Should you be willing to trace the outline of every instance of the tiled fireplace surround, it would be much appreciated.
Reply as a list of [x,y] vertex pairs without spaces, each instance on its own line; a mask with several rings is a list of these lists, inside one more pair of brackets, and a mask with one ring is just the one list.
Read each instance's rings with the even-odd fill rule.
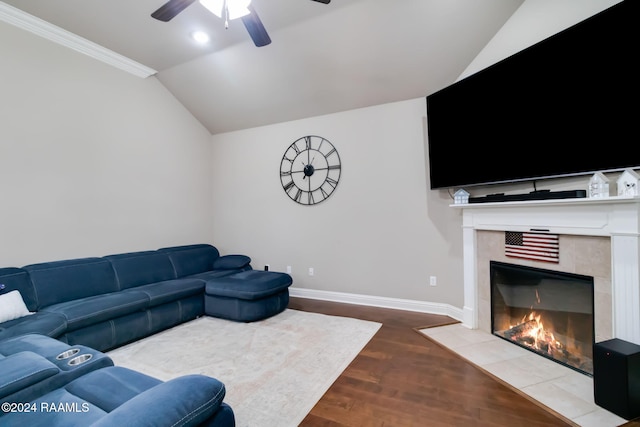
[[[599,342],[613,337],[640,344],[640,198],[624,198],[612,197],[604,199],[573,199],[457,205],[453,207],[463,209],[463,233],[464,295],[463,324],[472,329],[478,329],[491,333],[489,260],[594,276],[594,306],[595,340]],[[560,260],[559,264],[510,258],[504,255],[504,231],[529,231],[533,229],[542,229],[559,234]]]
[[595,341],[598,342],[613,338],[612,325],[612,307],[610,247],[610,238],[595,236],[579,236],[563,234],[559,236],[560,254],[560,264],[511,258],[504,255],[504,248],[505,240],[503,231],[489,231],[481,230],[477,234],[478,328],[486,332],[491,332],[490,277],[489,265],[490,261],[501,261],[507,263],[585,275],[594,277],[594,297]]

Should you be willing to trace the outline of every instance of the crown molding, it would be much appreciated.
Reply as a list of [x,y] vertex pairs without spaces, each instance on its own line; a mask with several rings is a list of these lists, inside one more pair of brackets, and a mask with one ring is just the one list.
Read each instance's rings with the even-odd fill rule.
[[0,1],[0,20],[37,35],[51,41],[81,53],[139,77],[144,78],[157,74],[155,70],[70,32]]

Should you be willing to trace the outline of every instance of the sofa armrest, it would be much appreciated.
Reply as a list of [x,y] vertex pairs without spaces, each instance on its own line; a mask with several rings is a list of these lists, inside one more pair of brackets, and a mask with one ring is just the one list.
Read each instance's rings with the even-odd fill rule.
[[214,270],[242,269],[249,266],[251,261],[250,257],[243,255],[225,255],[219,257],[214,261],[213,266]]
[[41,381],[58,373],[59,371],[58,367],[45,358],[35,353],[27,351],[23,351],[8,356],[4,358],[0,359],[0,372],[2,372],[0,379],[0,399]]
[[173,426],[198,426],[212,416],[219,408],[225,395],[225,387],[221,382],[213,378],[202,375],[185,375],[158,385],[134,397],[118,407],[92,425],[92,427],[106,427],[132,425],[139,427],[162,425]]

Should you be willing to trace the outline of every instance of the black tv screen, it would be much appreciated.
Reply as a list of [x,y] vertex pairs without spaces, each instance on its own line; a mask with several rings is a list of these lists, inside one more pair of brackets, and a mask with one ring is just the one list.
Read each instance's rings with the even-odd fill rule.
[[640,148],[638,144],[638,93],[638,69],[633,63],[639,52],[640,28],[637,0],[626,0],[567,29],[427,97],[428,144],[430,173],[430,185],[432,189],[521,181],[640,167]]

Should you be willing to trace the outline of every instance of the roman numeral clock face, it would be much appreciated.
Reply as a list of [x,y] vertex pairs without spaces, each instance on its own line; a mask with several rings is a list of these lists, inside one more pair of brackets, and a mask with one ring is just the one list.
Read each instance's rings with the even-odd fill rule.
[[287,148],[282,159],[280,169],[280,178],[285,193],[295,202],[305,205],[314,205],[327,199],[336,190],[341,172],[341,164],[339,154],[333,145],[326,139],[319,136],[305,136],[295,141]]

